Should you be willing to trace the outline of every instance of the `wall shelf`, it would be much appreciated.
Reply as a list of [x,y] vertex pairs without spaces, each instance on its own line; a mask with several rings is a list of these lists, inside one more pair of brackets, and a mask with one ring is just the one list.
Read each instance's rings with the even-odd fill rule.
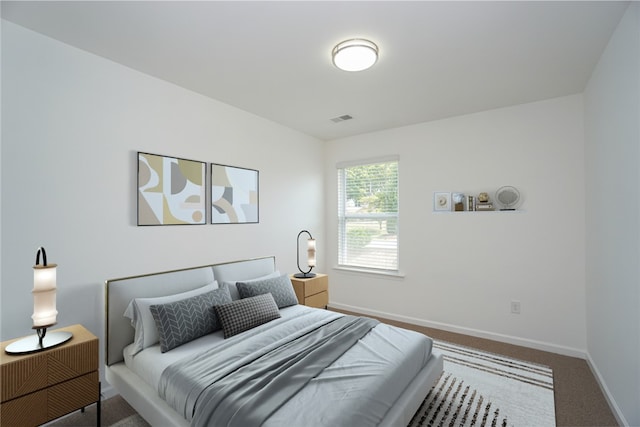
[[515,210],[504,210],[482,211],[434,211],[431,213],[440,215],[441,214],[447,215],[454,214],[481,214],[479,215],[486,214],[494,214],[498,213],[500,214],[519,213],[523,213],[526,211],[521,209]]

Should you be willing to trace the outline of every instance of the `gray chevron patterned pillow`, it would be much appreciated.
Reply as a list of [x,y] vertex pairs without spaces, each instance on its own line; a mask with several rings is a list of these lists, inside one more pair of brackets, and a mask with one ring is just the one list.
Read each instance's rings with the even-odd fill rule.
[[241,298],[246,298],[268,293],[271,293],[278,307],[281,308],[298,304],[298,301],[288,274],[285,274],[278,277],[264,280],[256,280],[249,282],[237,282],[238,291]]
[[228,338],[273,320],[281,317],[277,306],[272,295],[268,293],[253,297],[236,300],[227,304],[217,305],[213,307],[219,318],[224,332],[224,337]]
[[232,301],[227,287],[223,286],[210,292],[170,303],[150,306],[150,310],[156,324],[162,353],[170,350],[195,339],[221,329],[220,322],[212,309],[213,305],[225,304]]

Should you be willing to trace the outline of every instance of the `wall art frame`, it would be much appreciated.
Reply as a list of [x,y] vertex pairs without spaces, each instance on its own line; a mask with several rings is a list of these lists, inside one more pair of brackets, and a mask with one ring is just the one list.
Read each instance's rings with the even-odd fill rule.
[[211,224],[236,224],[259,223],[259,170],[213,163],[211,163]]
[[137,159],[138,168],[137,175],[137,226],[184,225],[195,225],[206,224],[206,163],[199,161],[142,152],[137,152]]
[[451,211],[451,192],[434,192],[433,210],[438,212],[443,211]]

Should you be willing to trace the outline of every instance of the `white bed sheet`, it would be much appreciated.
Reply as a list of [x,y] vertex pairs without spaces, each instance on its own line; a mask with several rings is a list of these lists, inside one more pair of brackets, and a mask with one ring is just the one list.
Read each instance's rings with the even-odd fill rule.
[[[131,344],[124,349],[124,357],[125,365],[137,374],[156,391],[161,375],[165,368],[178,361],[184,358],[216,345],[216,343],[225,341],[222,330],[207,335],[175,348],[165,353],[161,353],[160,345],[156,344],[147,348],[133,356],[131,354],[131,349],[134,344]],[[277,322],[297,316],[311,309],[308,307],[300,305],[296,305],[280,309],[281,318],[274,321]],[[267,324],[244,333],[259,333],[261,329],[268,327]],[[341,314],[333,312],[326,312],[331,313],[332,317],[337,317]],[[243,335],[239,335],[229,339],[241,339]]]
[[[431,354],[432,340],[422,334],[394,327],[381,323],[316,378],[266,421],[265,426],[300,425],[334,425],[339,416],[341,425],[356,425],[361,426],[376,425],[380,422],[410,381],[427,362]],[[171,364],[225,340],[220,331],[188,343],[163,354],[158,345],[150,347],[132,357],[125,348],[125,365],[137,374],[156,391],[163,370]],[[274,322],[305,314],[309,310],[316,310],[300,305],[281,309],[282,318]],[[323,311],[328,318],[341,316],[341,314],[329,311]],[[244,333],[258,333],[261,327]],[[242,339],[242,334],[233,338]]]

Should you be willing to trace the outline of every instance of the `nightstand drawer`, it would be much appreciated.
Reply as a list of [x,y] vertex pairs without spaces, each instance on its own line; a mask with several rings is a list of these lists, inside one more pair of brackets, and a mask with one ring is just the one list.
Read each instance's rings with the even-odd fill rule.
[[99,354],[98,339],[81,325],[75,325],[57,330],[72,332],[72,338],[59,346],[33,353],[21,354],[6,354],[5,350],[7,346],[16,340],[2,342],[0,346],[0,425],[5,426],[36,426],[90,405],[94,403],[98,405],[96,422],[99,426],[100,402],[100,386],[98,360]]
[[98,340],[92,336],[88,338],[83,335],[90,334],[84,328],[72,327],[68,330],[73,331],[74,335],[70,342],[66,345],[40,353],[17,356],[2,355],[2,365],[0,371],[2,382],[0,389],[0,401],[6,401],[79,376],[89,372],[98,370]]
[[0,404],[0,419],[2,426],[33,426],[42,424],[48,421],[47,412],[47,389],[46,389]]
[[69,381],[64,382],[47,389],[48,393],[47,399],[48,405],[48,415],[49,419],[57,418],[73,411],[79,408],[88,406],[99,400],[99,376],[97,371],[95,371]]
[[305,298],[305,305],[308,306],[318,308],[325,308],[328,304],[328,292],[321,292],[316,294],[309,297]]
[[318,308],[325,308],[328,304],[328,276],[325,274],[317,274],[316,276],[308,278],[297,278],[293,275],[290,276],[291,281],[297,298],[299,303],[305,305]]
[[0,401],[4,402],[11,399],[42,389],[48,386],[48,374],[47,376],[48,356],[45,352],[35,355],[14,357],[11,362],[3,363],[0,370],[0,376],[2,380],[0,388]]
[[321,292],[328,292],[328,276],[325,275],[323,276],[316,277],[316,280],[307,281],[304,287],[304,294],[305,298],[317,294]]
[[97,371],[82,376],[30,394],[2,403],[0,407],[2,426],[17,426],[38,425],[67,414],[82,407],[88,406],[98,401],[99,395],[99,381]]

